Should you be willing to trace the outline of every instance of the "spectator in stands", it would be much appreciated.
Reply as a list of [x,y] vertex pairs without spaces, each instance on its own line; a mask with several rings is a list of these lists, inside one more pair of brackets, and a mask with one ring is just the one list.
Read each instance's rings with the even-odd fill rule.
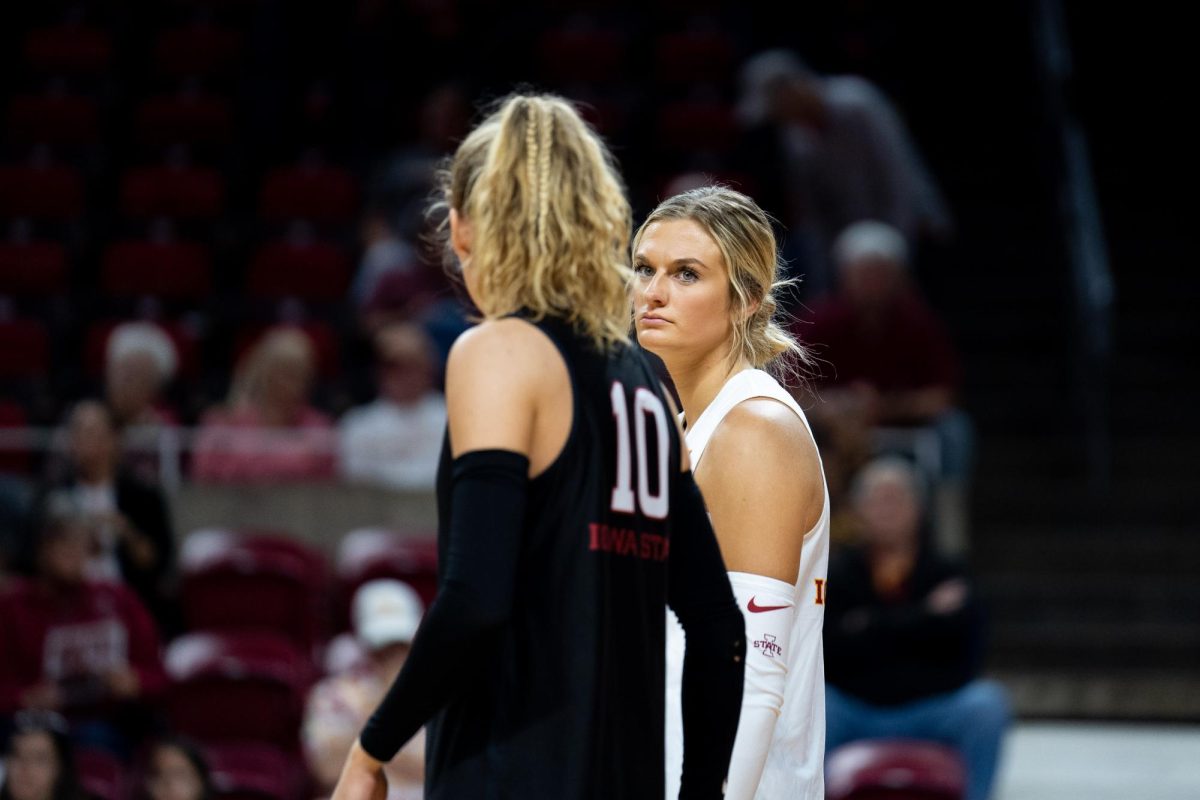
[[[356,592],[353,603],[354,634],[368,656],[364,663],[341,674],[334,675],[318,683],[309,694],[301,735],[308,764],[323,797],[334,788],[351,745],[402,667],[423,612],[421,601],[415,591],[405,583],[391,579],[378,579],[363,584]],[[388,800],[415,800],[423,795],[425,736],[420,732],[385,767],[389,790]]]
[[204,418],[195,445],[192,473],[195,480],[217,482],[320,480],[332,478],[335,472],[335,442],[332,421],[308,402],[315,374],[315,354],[313,344],[302,331],[284,326],[267,332],[243,359],[237,370],[227,406],[209,411]]
[[752,130],[747,151],[752,161],[751,169],[763,178],[764,185],[779,184],[784,195],[778,198],[788,233],[788,255],[797,259],[810,298],[829,290],[833,277],[828,261],[829,247],[837,233],[859,219],[877,219],[896,227],[910,244],[923,235],[944,239],[951,230],[950,215],[901,118],[887,98],[872,84],[857,76],[820,76],[788,50],[770,50],[754,56],[742,67],[739,117]]
[[105,397],[119,427],[123,431],[122,442],[126,464],[148,480],[156,480],[158,472],[159,438],[164,428],[176,426],[178,420],[163,401],[163,391],[175,376],[178,364],[177,351],[169,336],[157,325],[147,322],[128,322],[115,327],[107,342],[105,369]]
[[379,396],[373,403],[348,411],[339,424],[341,474],[346,480],[370,483],[398,489],[429,490],[433,489],[446,423],[445,398],[435,388],[435,362],[432,342],[418,325],[401,323],[385,327],[375,336]]
[[157,632],[149,615],[135,594],[119,583],[89,580],[86,572],[95,542],[86,520],[79,516],[72,498],[57,494],[49,500],[37,531],[35,576],[14,582],[0,598],[0,716],[27,709],[61,712],[71,723],[75,742],[104,747],[124,757],[144,726],[153,702],[166,686]]
[[969,787],[967,800],[986,800],[995,776],[1003,737],[1011,719],[1007,693],[996,683],[979,679],[982,633],[981,612],[974,588],[961,567],[940,556],[922,533],[924,492],[920,477],[910,462],[891,455],[872,462],[859,473],[852,489],[853,505],[860,525],[858,545],[836,550],[830,562],[825,626],[827,753],[832,753],[839,745],[863,738],[903,737],[941,741],[958,749],[967,764]]
[[135,592],[146,607],[154,609],[166,630],[174,630],[176,616],[171,601],[175,549],[171,519],[164,494],[158,487],[143,480],[122,464],[118,426],[111,410],[100,401],[86,400],[77,404],[68,415],[68,463],[65,477],[43,493],[39,506],[49,497],[67,497],[72,501],[91,535],[91,545],[85,571],[90,579],[124,582]]
[[148,800],[211,800],[213,789],[210,771],[206,760],[197,745],[183,738],[173,737],[158,741],[150,751],[145,782],[145,794]]
[[4,753],[4,767],[0,772],[0,800],[79,800],[83,798],[74,766],[73,751],[67,723],[59,714],[52,712],[27,712],[17,713]]
[[941,442],[938,506],[939,537],[955,551],[965,548],[965,488],[972,460],[973,434],[968,416],[954,406],[960,377],[959,360],[947,331],[911,285],[908,272],[908,246],[899,231],[883,223],[863,220],[848,227],[836,240],[834,251],[839,277],[838,293],[813,306],[809,320],[795,328],[796,335],[814,348],[829,366],[819,392],[822,402],[813,407],[813,418],[830,432],[833,442],[862,442],[874,427],[934,427]]

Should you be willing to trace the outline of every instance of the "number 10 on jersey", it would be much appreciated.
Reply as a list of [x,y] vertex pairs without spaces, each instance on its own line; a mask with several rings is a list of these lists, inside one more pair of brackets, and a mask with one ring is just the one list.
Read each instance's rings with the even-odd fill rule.
[[[633,416],[637,461],[637,489],[635,498],[633,482],[630,434],[631,423],[625,387],[621,382],[613,382],[610,394],[616,425],[616,443],[617,459],[616,482],[612,493],[611,508],[614,512],[633,514],[640,508],[642,514],[653,519],[665,518],[668,512],[669,442],[667,412],[658,396],[644,387],[638,387],[634,392]],[[656,492],[651,493],[647,446],[647,427],[651,418],[656,436],[657,476]]]

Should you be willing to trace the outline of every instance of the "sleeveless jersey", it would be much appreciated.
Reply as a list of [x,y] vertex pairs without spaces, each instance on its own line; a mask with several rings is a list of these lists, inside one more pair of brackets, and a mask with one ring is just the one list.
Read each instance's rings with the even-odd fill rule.
[[[478,680],[430,721],[427,737],[427,798],[657,800],[663,796],[665,618],[673,493],[681,490],[679,434],[658,381],[637,348],[623,345],[603,354],[561,321],[546,319],[534,324],[553,341],[565,362],[571,381],[573,416],[565,447],[550,467],[530,481],[509,627],[496,653],[488,652]],[[450,446],[447,438],[438,479],[439,549],[446,548],[450,510]],[[468,650],[461,658],[478,657]]]
[[[787,659],[787,675],[780,716],[776,724],[755,800],[824,800],[823,766],[825,731],[825,709],[822,631],[829,547],[829,494],[826,486],[823,509],[817,524],[804,535],[799,571],[794,584],[795,602]],[[709,440],[730,410],[747,399],[765,397],[784,403],[811,429],[803,412],[792,396],[764,371],[749,368],[732,376],[696,421],[688,426],[686,435],[693,471],[697,470]],[[667,691],[667,797],[677,798],[682,759],[682,721],[680,701],[684,639],[682,628],[668,610]],[[779,491],[786,491],[787,476],[779,476]]]

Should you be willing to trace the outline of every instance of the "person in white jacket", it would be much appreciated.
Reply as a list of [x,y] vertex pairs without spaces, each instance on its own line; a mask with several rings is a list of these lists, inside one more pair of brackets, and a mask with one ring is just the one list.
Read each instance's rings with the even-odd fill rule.
[[[789,392],[765,368],[786,379],[812,358],[775,320],[778,254],[769,218],[752,199],[728,188],[708,186],[686,192],[660,203],[635,235],[632,249],[635,277],[631,292],[639,344],[662,359],[679,393],[690,455],[746,625],[747,651],[743,704],[725,793],[732,800],[822,800],[825,723],[822,636],[829,533],[829,502],[820,456],[804,414]],[[683,748],[679,698],[683,644],[681,631],[672,624],[667,640],[667,797],[677,798]]]

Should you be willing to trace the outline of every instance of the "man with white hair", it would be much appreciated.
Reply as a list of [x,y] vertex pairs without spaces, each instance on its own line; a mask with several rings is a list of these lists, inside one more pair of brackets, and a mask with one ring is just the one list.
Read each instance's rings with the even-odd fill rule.
[[155,407],[162,390],[174,377],[179,362],[175,345],[161,327],[149,322],[126,322],[114,328],[107,341],[105,367],[106,398],[121,426],[164,423],[164,413]]
[[828,263],[829,245],[840,230],[860,219],[877,219],[892,225],[910,244],[927,234],[939,239],[949,235],[952,224],[946,204],[894,106],[878,88],[858,76],[819,76],[789,50],[777,49],[757,54],[742,67],[738,114],[743,124],[758,133],[753,150],[762,161],[760,172],[783,184],[784,221],[789,232],[789,254],[798,257],[810,298],[828,289],[832,279]]

